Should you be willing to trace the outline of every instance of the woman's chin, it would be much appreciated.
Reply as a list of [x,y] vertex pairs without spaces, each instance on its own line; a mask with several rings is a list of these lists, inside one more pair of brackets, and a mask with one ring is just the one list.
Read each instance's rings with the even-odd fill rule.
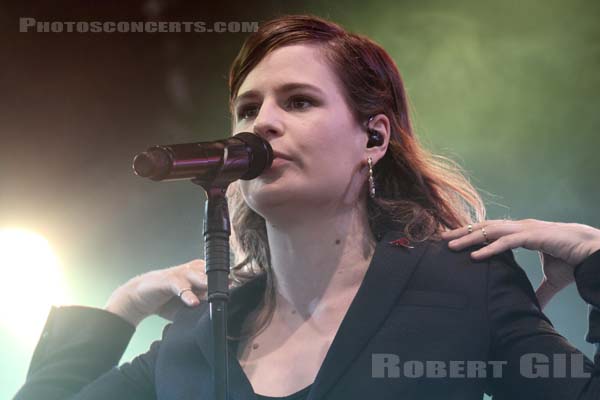
[[303,204],[307,204],[306,196],[290,188],[277,185],[266,184],[244,193],[244,197],[247,205],[265,219],[272,217],[276,219],[288,215],[290,216],[298,212],[298,210],[303,208]]
[[279,209],[282,207],[294,207],[297,205],[293,205],[293,196],[288,192],[279,192],[264,188],[266,189],[245,197],[248,206],[258,213],[263,216],[271,210],[275,209]]
[[287,215],[291,216],[296,214],[301,210],[307,207],[319,207],[326,203],[322,197],[328,191],[323,188],[318,188],[312,185],[301,184],[295,185],[294,179],[281,179],[270,182],[259,177],[250,181],[244,181],[242,184],[242,193],[245,201],[248,206],[260,215],[266,218],[270,214],[279,216],[283,215]]

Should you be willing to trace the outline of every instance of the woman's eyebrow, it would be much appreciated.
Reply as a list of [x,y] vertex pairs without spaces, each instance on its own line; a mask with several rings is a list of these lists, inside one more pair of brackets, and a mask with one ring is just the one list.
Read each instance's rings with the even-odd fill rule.
[[287,92],[299,89],[306,89],[314,91],[320,94],[322,94],[323,93],[321,89],[316,86],[313,85],[308,83],[299,83],[291,82],[293,83],[288,83],[284,84],[277,88],[278,93],[279,92]]
[[[281,93],[289,92],[294,90],[303,89],[307,89],[315,92],[322,95],[323,93],[321,89],[316,86],[307,83],[291,82],[282,85],[276,88],[276,92]],[[237,96],[233,103],[235,107],[239,102],[248,98],[253,98],[260,97],[260,92],[256,90],[249,90]]]

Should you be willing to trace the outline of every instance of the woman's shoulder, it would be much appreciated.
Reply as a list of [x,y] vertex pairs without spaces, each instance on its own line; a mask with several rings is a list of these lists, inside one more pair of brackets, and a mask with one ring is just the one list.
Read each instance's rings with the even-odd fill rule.
[[437,262],[460,268],[461,266],[472,265],[483,265],[495,263],[505,264],[511,268],[521,269],[516,261],[512,250],[508,250],[483,260],[476,260],[471,257],[472,253],[484,247],[484,244],[479,244],[468,247],[461,250],[453,250],[448,247],[449,240],[443,239],[430,239],[424,242],[426,250],[425,256]]
[[411,286],[421,288],[428,288],[432,290],[458,292],[475,296],[485,296],[492,280],[497,280],[496,275],[509,276],[516,276],[527,279],[526,274],[515,260],[514,255],[510,250],[484,260],[475,260],[471,257],[471,253],[482,247],[481,245],[473,246],[459,251],[451,250],[448,246],[448,240],[429,240],[421,244],[426,247],[410,282]]

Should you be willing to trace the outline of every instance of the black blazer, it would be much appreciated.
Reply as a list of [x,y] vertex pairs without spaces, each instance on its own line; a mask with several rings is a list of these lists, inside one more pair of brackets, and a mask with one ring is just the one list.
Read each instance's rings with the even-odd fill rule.
[[[391,244],[400,234],[391,231],[378,243],[368,271],[340,327],[311,388],[308,399],[481,399],[484,391],[499,399],[543,399],[547,400],[600,399],[600,357],[597,351],[595,365],[557,333],[540,308],[528,278],[509,251],[482,262],[472,262],[469,254],[473,248],[458,252],[449,251],[446,241],[418,243],[411,248]],[[119,317],[102,310],[83,307],[53,308],[33,356],[27,380],[15,399],[124,399],[213,399],[211,375],[212,356],[210,323],[207,304],[198,307],[182,309],[174,322],[165,328],[162,339],[153,343],[148,352],[121,366],[115,367],[135,329]],[[580,295],[592,305],[587,340],[596,344],[600,340],[600,282],[600,250],[576,267],[576,281]],[[236,331],[242,318],[257,302],[266,282],[262,277],[232,291],[229,310],[231,333]],[[530,378],[521,368],[528,354],[533,354],[540,365],[544,355],[555,362],[559,373],[564,359],[573,362],[565,378]],[[252,387],[235,357],[235,343],[230,342],[229,382],[231,399],[255,399]],[[437,366],[437,375],[423,377],[419,366],[425,368]],[[567,377],[580,369],[590,373],[591,377]]]

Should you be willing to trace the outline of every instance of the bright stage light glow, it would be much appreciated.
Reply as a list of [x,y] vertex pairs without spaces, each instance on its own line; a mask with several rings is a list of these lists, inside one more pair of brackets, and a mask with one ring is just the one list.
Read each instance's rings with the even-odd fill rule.
[[37,342],[51,305],[65,303],[68,298],[59,260],[46,239],[38,234],[30,231],[19,229],[0,229],[0,324],[2,328],[28,344]]

